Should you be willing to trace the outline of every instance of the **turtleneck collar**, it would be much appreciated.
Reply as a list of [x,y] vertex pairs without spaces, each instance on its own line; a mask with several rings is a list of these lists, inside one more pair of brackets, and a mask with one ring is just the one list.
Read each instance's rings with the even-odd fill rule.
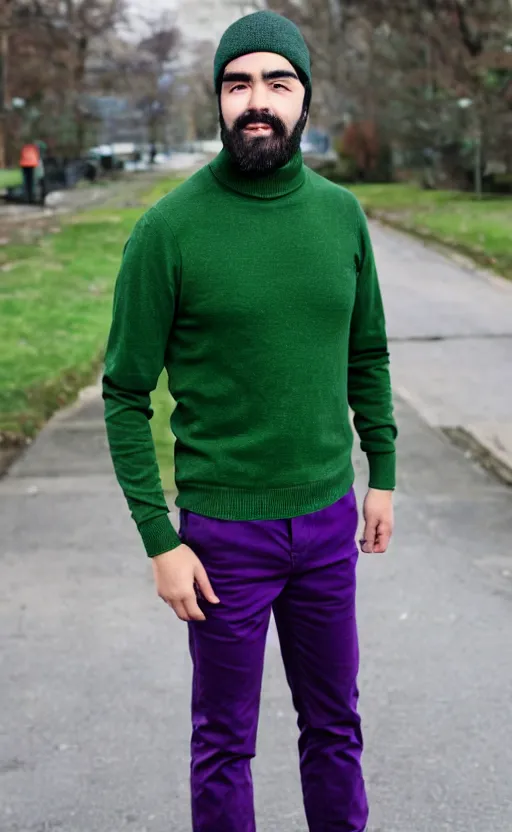
[[286,165],[267,175],[261,176],[255,176],[242,172],[234,162],[228,151],[224,148],[210,164],[210,169],[215,178],[224,185],[232,190],[245,195],[261,199],[275,199],[291,193],[303,185],[305,178],[305,169],[300,149]]

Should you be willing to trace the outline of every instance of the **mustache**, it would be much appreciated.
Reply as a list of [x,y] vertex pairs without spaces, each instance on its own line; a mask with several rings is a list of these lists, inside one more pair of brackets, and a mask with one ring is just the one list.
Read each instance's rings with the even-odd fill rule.
[[268,112],[252,109],[247,111],[237,118],[233,126],[233,131],[240,132],[246,128],[250,124],[258,123],[270,126],[278,137],[285,137],[287,134],[286,126],[280,118]]

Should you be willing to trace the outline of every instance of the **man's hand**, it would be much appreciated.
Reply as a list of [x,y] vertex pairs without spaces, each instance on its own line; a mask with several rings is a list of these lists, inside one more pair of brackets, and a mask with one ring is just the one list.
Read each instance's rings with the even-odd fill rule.
[[205,616],[197,604],[196,588],[208,602],[215,604],[220,602],[213,590],[206,572],[200,560],[188,546],[183,544],[172,550],[152,558],[153,570],[158,596],[172,607],[178,617],[184,621],[205,621]]
[[392,496],[394,492],[374,489],[369,489],[364,502],[363,511],[365,526],[363,537],[361,541],[361,548],[364,553],[383,553],[387,550],[392,533],[394,524]]

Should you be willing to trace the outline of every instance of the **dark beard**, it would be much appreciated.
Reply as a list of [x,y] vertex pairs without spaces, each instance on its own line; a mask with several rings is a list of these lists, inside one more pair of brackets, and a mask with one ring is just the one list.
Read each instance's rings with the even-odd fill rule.
[[[232,128],[228,130],[221,113],[220,118],[222,142],[239,168],[245,173],[256,175],[265,175],[287,164],[299,149],[308,114],[305,107],[303,113],[292,131],[289,135],[283,121],[276,116],[265,111],[249,110],[237,119]],[[244,135],[243,128],[252,123],[267,124],[272,127],[273,132],[269,137],[262,136],[248,137]]]

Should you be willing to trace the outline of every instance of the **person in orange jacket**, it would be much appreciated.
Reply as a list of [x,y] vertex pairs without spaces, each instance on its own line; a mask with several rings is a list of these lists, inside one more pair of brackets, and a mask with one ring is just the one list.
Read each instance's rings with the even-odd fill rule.
[[20,156],[20,167],[22,171],[25,191],[26,196],[29,203],[33,203],[34,199],[36,175],[37,171],[41,164],[41,156],[39,148],[36,143],[27,143],[22,148]]

